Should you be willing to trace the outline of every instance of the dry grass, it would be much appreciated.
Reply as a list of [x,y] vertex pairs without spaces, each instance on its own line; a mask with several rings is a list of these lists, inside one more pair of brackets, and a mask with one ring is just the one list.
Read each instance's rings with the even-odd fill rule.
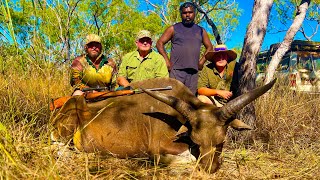
[[221,169],[216,174],[207,174],[197,168],[196,163],[192,164],[169,167],[144,159],[119,159],[109,156],[103,157],[93,154],[80,153],[65,147],[58,148],[50,143],[49,136],[50,129],[47,122],[50,117],[48,106],[50,99],[71,93],[66,67],[62,67],[58,70],[49,67],[39,68],[30,66],[27,71],[20,73],[13,71],[7,74],[0,74],[0,93],[2,94],[0,104],[1,121],[0,126],[0,171],[0,177],[8,179],[183,179],[278,179],[318,179],[320,175],[320,123],[320,104],[320,95],[296,94],[288,90],[287,87],[278,85],[267,96],[256,101],[257,121],[257,129],[253,132],[256,142],[246,149],[239,145],[227,143],[223,153],[223,163]]

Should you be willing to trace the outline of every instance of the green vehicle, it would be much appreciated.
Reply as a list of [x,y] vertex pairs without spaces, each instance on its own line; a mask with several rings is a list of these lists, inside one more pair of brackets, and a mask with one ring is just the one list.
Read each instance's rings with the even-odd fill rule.
[[[290,88],[295,91],[313,93],[320,93],[320,42],[304,41],[300,40],[296,40],[292,42],[290,49],[286,53],[279,64],[276,70],[276,76],[285,80],[288,84]],[[270,62],[274,54],[278,48],[280,44],[271,44],[269,51],[260,52],[257,62],[257,82],[260,82],[264,80],[266,68]]]

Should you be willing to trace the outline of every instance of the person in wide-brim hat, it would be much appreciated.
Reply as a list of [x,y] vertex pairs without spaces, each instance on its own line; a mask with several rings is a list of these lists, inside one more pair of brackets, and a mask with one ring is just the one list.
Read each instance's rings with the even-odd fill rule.
[[206,60],[213,61],[216,59],[217,55],[221,54],[222,53],[226,53],[228,56],[228,62],[230,62],[236,59],[237,57],[237,55],[235,51],[233,50],[228,50],[226,46],[226,45],[221,44],[223,45],[217,45],[214,49],[214,51],[211,51],[207,52],[205,56]]
[[234,97],[234,92],[238,89],[237,81],[238,77],[237,76],[237,68],[238,66],[236,61],[237,55],[234,50],[228,50],[225,45],[217,45],[213,51],[208,52],[205,56],[206,60],[211,61],[211,62],[204,66],[204,67],[200,73],[199,77],[198,86],[198,99],[203,102],[210,104],[214,103],[217,107],[221,107]]

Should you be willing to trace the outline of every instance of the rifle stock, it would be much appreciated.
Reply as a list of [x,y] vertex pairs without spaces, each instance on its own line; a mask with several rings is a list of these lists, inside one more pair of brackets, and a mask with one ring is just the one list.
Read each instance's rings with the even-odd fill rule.
[[63,96],[65,97],[61,97],[54,100],[52,98],[52,101],[50,103],[50,110],[53,111],[55,109],[57,109],[63,106],[65,102],[66,102],[73,96]]
[[[84,94],[85,99],[89,101],[94,101],[111,97],[126,95],[130,95],[135,93],[134,90],[121,90],[119,91],[114,91],[98,92],[88,93]],[[50,109],[51,111],[55,109],[57,109],[63,106],[65,102],[66,102],[73,96],[63,96],[65,97],[61,97],[54,100],[53,99],[51,103],[50,101]]]
[[112,97],[126,95],[130,95],[135,93],[134,90],[121,90],[117,91],[113,91],[103,92],[87,93],[85,97],[88,101],[94,101],[98,99],[100,99]]

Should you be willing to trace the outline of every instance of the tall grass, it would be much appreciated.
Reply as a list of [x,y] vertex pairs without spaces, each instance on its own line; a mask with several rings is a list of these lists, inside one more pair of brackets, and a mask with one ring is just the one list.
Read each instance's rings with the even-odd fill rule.
[[320,148],[319,131],[320,127],[319,120],[320,114],[319,95],[312,95],[295,93],[279,83],[265,98],[260,98],[255,102],[257,114],[257,127],[253,132],[255,141],[250,147],[234,146],[227,142],[222,155],[223,161],[221,169],[216,173],[211,175],[197,169],[196,163],[192,164],[169,167],[144,159],[119,159],[109,156],[102,157],[98,155],[78,152],[67,147],[60,147],[56,145],[52,145],[49,139],[50,129],[48,121],[52,113],[48,109],[49,99],[71,94],[72,89],[69,84],[68,66],[55,66],[50,63],[32,63],[33,59],[27,59],[28,65],[25,70],[19,69],[18,62],[13,56],[6,56],[6,63],[12,66],[0,74],[0,114],[1,118],[0,125],[0,170],[0,177],[8,179],[117,179],[179,179],[183,178],[198,179],[271,179],[275,178],[296,179],[317,179],[320,175]]

